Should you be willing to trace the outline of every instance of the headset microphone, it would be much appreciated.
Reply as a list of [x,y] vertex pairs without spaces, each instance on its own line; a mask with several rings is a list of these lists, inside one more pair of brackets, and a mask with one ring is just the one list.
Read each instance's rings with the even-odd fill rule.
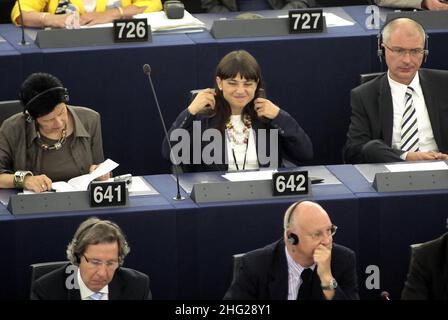
[[[143,67],[143,71],[145,75],[147,75],[157,108],[164,132],[170,151],[170,156],[171,154],[174,158],[174,154],[172,151],[171,141],[170,141],[168,133],[163,116],[157,97],[153,84],[151,76],[151,69],[150,65],[144,63]],[[183,200],[186,198],[182,196],[181,195],[180,191],[179,174],[179,169],[177,164],[175,164],[176,167],[174,171],[175,171],[177,187],[177,193],[175,197],[172,198],[175,200]]]
[[298,236],[294,233],[290,233],[288,236],[288,242],[292,245],[297,245],[299,243],[299,239]]
[[[383,57],[385,56],[385,51],[382,47],[383,39],[383,32],[387,25],[388,25],[395,20],[399,19],[404,17],[396,17],[396,18],[389,20],[381,29],[377,35],[377,53],[380,63],[384,62],[383,61]],[[412,20],[422,28],[424,35],[424,48],[423,52],[424,56],[423,63],[425,63],[429,54],[429,37],[425,29],[422,24],[415,20],[408,17],[405,18]]]

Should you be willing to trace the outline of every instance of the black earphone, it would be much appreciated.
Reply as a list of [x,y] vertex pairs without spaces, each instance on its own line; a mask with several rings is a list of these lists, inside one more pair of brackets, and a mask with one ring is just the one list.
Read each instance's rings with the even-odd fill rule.
[[[67,88],[58,86],[59,87],[53,87],[45,90],[36,95],[27,102],[24,106],[24,113],[26,113],[30,105],[41,99],[46,96],[50,96],[50,94],[54,94],[55,91],[59,91],[58,101],[66,103],[70,102],[69,101],[69,96]],[[20,100],[24,102],[23,92],[20,92]]]
[[[295,203],[289,207],[285,215],[285,218],[284,229],[287,230],[290,228],[291,218],[292,220],[292,214],[297,206],[302,202],[306,200],[302,200]],[[297,234],[293,233],[289,233],[287,239],[288,243],[292,244],[290,245],[295,245],[299,244],[299,238]]]
[[[385,51],[382,46],[383,40],[383,32],[386,26],[388,26],[391,22],[404,17],[398,17],[388,21],[381,29],[377,36],[377,53],[380,63],[382,63],[385,56]],[[427,33],[425,29],[422,24],[415,20],[407,17],[405,17],[413,21],[419,25],[420,25],[424,32],[425,41],[424,46],[424,56],[423,63],[425,63],[429,54],[429,38]]]

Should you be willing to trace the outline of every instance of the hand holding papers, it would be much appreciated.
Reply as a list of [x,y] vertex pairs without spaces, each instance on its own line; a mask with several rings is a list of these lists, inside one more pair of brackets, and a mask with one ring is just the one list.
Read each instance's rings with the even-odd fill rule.
[[109,159],[108,159],[102,163],[91,173],[76,177],[71,179],[67,182],[52,182],[52,188],[58,192],[71,191],[76,191],[87,190],[88,186],[90,182],[110,172],[117,167],[118,167],[118,163],[115,162]]

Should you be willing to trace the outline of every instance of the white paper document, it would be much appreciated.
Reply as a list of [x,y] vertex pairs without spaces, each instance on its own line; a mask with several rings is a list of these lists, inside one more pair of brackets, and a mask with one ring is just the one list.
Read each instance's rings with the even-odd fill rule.
[[442,161],[438,161],[434,162],[430,162],[414,163],[396,164],[386,165],[384,166],[391,172],[396,172],[417,171],[442,170],[448,170],[448,167],[446,163]]
[[205,28],[205,24],[201,21],[193,16],[188,12],[184,10],[184,17],[181,19],[168,19],[164,11],[145,13],[139,14],[133,17],[136,18],[147,18],[149,26],[150,24],[152,32],[160,31],[177,30],[186,29],[201,28]]
[[246,181],[267,180],[271,180],[272,178],[273,173],[277,172],[277,170],[263,170],[259,171],[237,172],[235,172],[227,173],[221,176],[224,178],[228,180],[233,182],[238,181]]
[[324,12],[323,15],[325,16],[326,22],[327,27],[332,27],[347,26],[351,26],[355,25],[355,23],[351,21],[344,19],[335,14],[327,12],[328,13]]
[[[164,31],[179,30],[183,30],[190,29],[198,31],[197,29],[205,29],[205,24],[201,21],[193,16],[188,12],[184,10],[184,17],[181,19],[168,19],[164,11],[160,11],[158,12],[152,12],[139,14],[134,16],[134,18],[147,18],[148,23],[151,27],[151,32]],[[103,24],[99,24],[92,26],[83,26],[80,28],[91,28],[112,27],[114,23],[107,23]]]
[[[132,178],[132,182],[128,188],[129,195],[132,196],[145,195],[158,194],[158,192],[153,188],[151,186],[143,177],[139,176],[133,176]],[[111,178],[107,181],[115,181],[113,180],[115,179]]]
[[62,181],[58,182],[52,182],[52,188],[58,192],[76,191],[80,191],[87,190],[89,183],[99,177],[108,173],[115,169],[119,164],[112,160],[108,159],[102,163],[91,173],[76,177],[71,179],[67,182]]

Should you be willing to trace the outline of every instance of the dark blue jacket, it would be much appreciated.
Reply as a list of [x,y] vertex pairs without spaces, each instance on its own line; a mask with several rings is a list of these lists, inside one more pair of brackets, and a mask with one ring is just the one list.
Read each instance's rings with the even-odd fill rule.
[[[294,118],[293,118],[285,111],[281,109],[277,117],[267,122],[263,122],[257,119],[252,121],[252,127],[255,132],[255,139],[258,153],[258,129],[267,129],[266,138],[266,155],[270,156],[270,137],[269,130],[278,129],[278,163],[281,167],[284,158],[296,164],[312,159],[313,155],[313,147],[310,139]],[[181,128],[186,129],[193,137],[193,121],[201,121],[201,138],[204,131],[211,128],[217,128],[217,121],[216,117],[208,117],[203,114],[198,114],[193,116],[186,108],[177,118],[169,130],[169,136],[174,129]],[[191,137],[190,141],[190,163],[181,165],[184,172],[224,171],[228,169],[227,161],[223,159],[217,164],[193,164],[193,140]],[[165,159],[169,160],[169,148],[165,138],[162,147],[162,154]],[[225,152],[225,140],[222,136],[222,154],[224,159]],[[201,141],[201,155],[202,149],[210,143],[209,141]],[[260,167],[270,167],[269,163],[265,164],[259,163]],[[173,140],[172,145],[177,144]]]

